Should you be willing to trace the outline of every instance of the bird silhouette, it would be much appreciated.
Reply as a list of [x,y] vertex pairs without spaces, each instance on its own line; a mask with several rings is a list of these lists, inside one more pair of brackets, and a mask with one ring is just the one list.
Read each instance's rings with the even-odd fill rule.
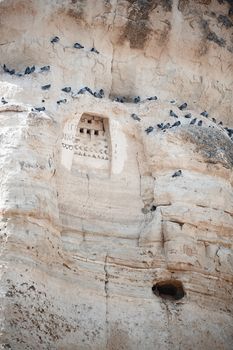
[[182,175],[182,171],[180,170],[176,171],[172,176],[172,178],[181,176]]
[[180,110],[185,110],[183,109],[187,108],[187,103],[186,102],[184,103],[178,107]]
[[76,43],[72,46],[77,49],[82,49],[85,47],[83,46],[77,42],[78,43]]

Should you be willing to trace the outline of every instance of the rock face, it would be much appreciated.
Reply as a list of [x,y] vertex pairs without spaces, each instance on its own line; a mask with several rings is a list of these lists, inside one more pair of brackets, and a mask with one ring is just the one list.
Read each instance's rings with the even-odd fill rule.
[[[233,349],[233,197],[232,193],[233,173],[232,106],[233,68],[233,1],[199,0],[140,1],[132,0],[50,0],[0,0],[0,67],[0,141],[1,145],[0,248],[1,273],[0,296],[0,342],[3,349],[117,350]],[[184,101],[189,105],[183,110],[178,108]],[[208,117],[199,113],[208,110]],[[133,103],[138,95],[141,102]],[[124,103],[118,102],[125,96]]]

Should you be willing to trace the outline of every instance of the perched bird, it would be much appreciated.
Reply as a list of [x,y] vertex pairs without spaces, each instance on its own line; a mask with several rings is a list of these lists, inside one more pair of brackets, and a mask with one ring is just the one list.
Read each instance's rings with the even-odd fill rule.
[[41,72],[50,71],[50,66],[48,65],[49,66],[44,66],[40,68]]
[[4,72],[11,74],[9,75],[14,75],[15,73],[15,69],[9,70],[11,69],[7,68],[7,67],[4,63],[3,68]]
[[104,96],[104,90],[102,89],[100,89],[99,92],[94,92],[94,97],[99,98],[103,98]]
[[172,176],[172,178],[181,176],[182,175],[182,171],[180,170],[176,171]]
[[61,89],[62,91],[67,93],[71,92],[71,87],[65,87]]
[[150,133],[155,129],[151,126],[150,126],[146,129],[145,128],[145,132],[148,134]]
[[157,126],[159,129],[163,129],[163,123],[159,123],[161,124],[157,124]]
[[33,73],[35,70],[35,66],[32,66],[31,69],[28,65],[28,68],[27,66],[24,73],[25,75]]
[[219,125],[223,125],[223,122],[221,121],[217,124]]
[[146,99],[150,101],[153,100],[157,100],[158,99],[157,96],[153,96]]
[[195,118],[191,120],[190,125],[194,125],[196,122],[197,118]]
[[175,104],[177,102],[175,100],[171,100],[170,102],[171,104]]
[[57,103],[58,105],[62,103],[66,103],[67,101],[67,99],[60,99],[62,100],[58,100]]
[[162,127],[163,132],[164,131],[166,131],[166,129],[170,128],[170,123],[168,123],[166,124]]
[[157,208],[157,206],[153,205],[152,205],[150,209],[151,212],[154,212]]
[[7,104],[8,103],[3,96],[1,99],[2,104]]
[[50,42],[54,44],[55,43],[59,42],[60,38],[57,36],[56,36],[52,38]]
[[187,103],[186,102],[184,103],[178,107],[180,110],[185,110],[183,109],[187,108]]
[[191,113],[186,114],[184,117],[187,118],[191,118],[192,117]]
[[226,128],[227,132],[229,137],[232,137],[233,133],[233,129],[231,128]]
[[27,66],[24,73],[26,76],[26,74],[30,74],[31,72],[31,70],[29,66]]
[[98,54],[99,54],[99,51],[97,50],[93,47],[92,48],[90,51],[95,53]]
[[116,97],[116,99],[114,101],[122,103],[124,103],[126,99],[125,97]]
[[78,94],[83,94],[87,91],[86,88],[86,87],[82,88],[78,91]]
[[50,89],[51,85],[52,84],[48,84],[41,87],[42,90],[46,90]]
[[178,117],[171,109],[169,115],[173,117],[178,118]]
[[214,118],[212,118],[212,120],[215,124],[216,123],[216,119]]
[[104,96],[104,91],[105,90],[101,89],[100,88],[99,93],[103,98]]
[[181,122],[179,121],[175,122],[171,127],[172,129],[172,127],[176,127],[181,125]]
[[131,115],[132,119],[137,120],[135,121],[140,121],[141,119],[134,113],[132,114]]
[[87,92],[88,92],[92,95],[94,95],[92,91],[89,87],[86,86],[85,88]]
[[75,48],[78,49],[82,49],[85,47],[81,45],[82,44],[76,43],[72,46]]
[[133,99],[134,103],[139,103],[140,101],[140,96],[138,96]]
[[200,126],[202,126],[202,120],[199,120],[197,125]]
[[199,114],[207,118],[208,116],[208,112],[206,111],[204,111]]
[[45,111],[45,107],[35,107],[35,110],[39,112],[44,111]]

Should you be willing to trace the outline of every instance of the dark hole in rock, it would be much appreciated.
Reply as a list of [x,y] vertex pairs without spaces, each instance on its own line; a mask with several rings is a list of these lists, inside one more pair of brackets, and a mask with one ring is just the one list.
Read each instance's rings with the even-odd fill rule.
[[174,300],[178,300],[183,298],[185,295],[184,289],[182,284],[180,281],[174,280],[169,280],[165,281],[159,282],[154,285],[153,284],[152,290],[155,295],[160,297],[164,299]]

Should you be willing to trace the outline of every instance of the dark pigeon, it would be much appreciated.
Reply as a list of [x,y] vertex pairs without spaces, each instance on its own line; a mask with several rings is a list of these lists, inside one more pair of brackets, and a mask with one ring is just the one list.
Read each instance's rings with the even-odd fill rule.
[[70,93],[71,91],[71,87],[65,87],[61,89],[63,92]]
[[35,110],[39,112],[44,111],[45,111],[45,107],[35,107]]
[[88,92],[92,95],[94,95],[92,91],[89,87],[86,86],[85,88],[87,92]]
[[30,74],[31,73],[35,72],[35,66],[32,66],[30,70]]
[[140,101],[140,96],[138,96],[133,99],[134,103],[139,103]]
[[157,100],[158,99],[157,96],[154,96],[147,98],[147,100],[152,101],[153,100]]
[[163,132],[164,131],[166,131],[166,129],[170,128],[170,123],[168,123],[166,124],[162,127]]
[[180,170],[176,171],[172,176],[172,178],[181,176],[182,175],[182,171]]
[[216,123],[216,119],[214,118],[212,118],[212,120],[215,124]]
[[173,117],[178,118],[178,116],[171,110],[170,109],[169,115]]
[[78,91],[78,94],[83,94],[87,91],[86,88],[86,87],[82,88]]
[[154,205],[153,204],[150,210],[152,212],[156,211],[157,207]]
[[172,127],[176,127],[181,125],[181,122],[179,121],[175,122],[171,127],[172,129]]
[[229,137],[232,137],[233,133],[233,129],[231,128],[226,128],[227,132]]
[[113,101],[117,102],[124,103],[126,99],[125,97],[115,97],[117,98]]
[[199,114],[207,118],[208,116],[208,112],[206,111],[204,111]]
[[161,124],[157,124],[157,126],[159,129],[163,129],[163,125],[164,127],[163,123],[159,123]]
[[82,44],[76,43],[72,46],[75,48],[78,49],[82,49],[85,47],[81,45]]
[[58,100],[57,103],[58,105],[62,103],[66,103],[67,101],[67,99],[60,99],[62,100]]
[[180,110],[185,110],[183,109],[187,108],[187,103],[186,102],[184,103],[178,107]]
[[199,120],[197,125],[200,126],[202,126],[202,120]]
[[95,53],[98,54],[99,54],[99,51],[97,50],[93,47],[92,48],[90,51]]
[[191,118],[192,117],[191,113],[186,114],[184,117],[187,118]]
[[190,123],[190,125],[194,125],[196,122],[197,118],[196,118],[192,119],[192,121]]
[[217,124],[222,126],[223,124],[223,122],[221,121]]
[[49,66],[44,66],[40,68],[41,72],[50,71],[50,66],[48,65]]
[[48,84],[41,87],[42,90],[46,90],[50,89],[51,85],[52,84]]
[[31,72],[31,70],[29,66],[27,67],[26,68],[24,74],[27,75],[25,74],[30,74]]
[[140,121],[141,119],[134,113],[132,114],[131,115],[132,119],[137,120],[135,121]]
[[145,128],[145,132],[148,134],[150,133],[155,129],[151,126],[150,126],[146,129]]
[[2,104],[7,104],[8,103],[3,96],[1,99]]
[[99,93],[103,98],[104,96],[104,91],[105,90],[101,89],[100,88]]
[[54,44],[55,43],[59,42],[60,38],[57,36],[56,36],[52,38],[50,42]]

